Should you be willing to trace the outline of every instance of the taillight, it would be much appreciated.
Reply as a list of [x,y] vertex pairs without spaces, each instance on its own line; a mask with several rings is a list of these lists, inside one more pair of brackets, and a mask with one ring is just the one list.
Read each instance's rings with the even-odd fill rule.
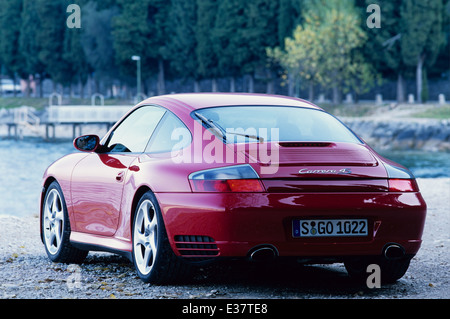
[[418,186],[415,180],[411,179],[389,179],[389,191],[392,192],[415,192],[419,191]]
[[241,165],[200,171],[190,174],[189,179],[193,192],[264,192],[265,190],[257,174],[250,165]]

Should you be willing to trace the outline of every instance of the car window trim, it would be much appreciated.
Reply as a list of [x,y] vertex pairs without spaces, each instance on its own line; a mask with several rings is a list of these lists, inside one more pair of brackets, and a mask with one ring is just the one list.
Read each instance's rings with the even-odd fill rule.
[[184,122],[183,120],[179,118],[176,114],[169,110],[163,107],[167,112],[163,115],[158,124],[155,128],[151,135],[144,151],[144,153],[149,154],[162,154],[170,152],[171,151],[154,152],[150,152],[149,147],[151,144],[153,137],[160,129],[169,113],[171,113],[177,119],[181,122],[184,127],[189,133],[190,139],[190,141],[186,146],[176,151],[183,150],[192,144],[193,138],[191,130],[188,127]]
[[107,137],[105,142],[102,146],[106,148],[108,144],[111,140],[113,136],[116,129],[130,116],[135,112],[140,109],[144,107],[155,107],[160,108],[164,110],[164,114],[161,117],[150,136],[146,144],[146,146],[142,152],[113,152],[109,151],[104,153],[107,154],[142,154],[146,151],[148,144],[152,137],[154,133],[157,129],[161,123],[162,120],[166,115],[169,110],[166,109],[166,108],[159,105],[153,104],[146,104],[140,106],[136,108],[131,112],[117,124]]
[[211,106],[200,108],[195,110],[190,113],[191,118],[198,122],[200,122],[203,127],[208,128],[201,119],[200,119],[194,114],[200,111],[217,108],[228,107],[282,107],[295,108],[313,110],[321,112],[331,116],[344,126],[359,142],[362,146],[366,144],[352,129],[341,120],[332,114],[328,112],[321,108],[310,107],[306,106],[279,105],[274,105],[266,104],[262,105],[250,104],[245,104],[241,105],[223,105]]

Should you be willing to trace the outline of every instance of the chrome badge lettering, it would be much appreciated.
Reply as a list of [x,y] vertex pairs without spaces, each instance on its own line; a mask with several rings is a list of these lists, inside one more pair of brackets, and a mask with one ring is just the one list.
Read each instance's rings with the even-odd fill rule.
[[351,174],[352,172],[350,168],[344,168],[339,170],[327,169],[313,169],[303,168],[305,169],[300,169],[298,173],[301,174]]

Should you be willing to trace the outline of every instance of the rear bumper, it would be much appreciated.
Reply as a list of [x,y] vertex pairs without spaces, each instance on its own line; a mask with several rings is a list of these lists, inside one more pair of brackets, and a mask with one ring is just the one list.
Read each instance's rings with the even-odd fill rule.
[[[375,255],[380,255],[386,244],[395,243],[402,246],[406,254],[415,255],[419,249],[426,216],[426,205],[420,193],[389,193],[314,193],[294,194],[272,193],[160,193],[156,194],[161,207],[170,243],[176,255],[187,257],[246,257],[256,246],[269,245],[274,246],[280,257],[337,257]],[[336,219],[346,219],[363,218],[368,220],[368,237],[335,237],[293,238],[292,233],[292,220],[297,219]]]

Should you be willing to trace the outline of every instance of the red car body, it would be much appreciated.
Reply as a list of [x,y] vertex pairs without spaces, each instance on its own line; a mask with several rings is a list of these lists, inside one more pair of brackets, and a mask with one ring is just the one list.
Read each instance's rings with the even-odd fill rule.
[[[52,164],[44,174],[41,207],[42,214],[46,192],[53,181],[57,181],[61,187],[70,223],[70,244],[81,249],[109,251],[131,257],[133,250],[133,216],[140,197],[149,190],[157,198],[171,249],[176,256],[195,261],[223,257],[294,257],[305,262],[341,261],[366,256],[384,256],[388,259],[411,258],[420,248],[426,213],[426,206],[412,174],[400,165],[383,158],[361,140],[357,143],[301,141],[259,142],[246,143],[244,148],[232,151],[237,155],[234,163],[222,163],[209,159],[204,145],[195,145],[195,135],[214,135],[191,114],[196,111],[211,107],[256,106],[278,106],[310,109],[322,112],[320,108],[306,101],[293,98],[252,94],[182,94],[154,97],[139,103],[112,128],[99,144],[102,145],[127,116],[144,105],[156,105],[169,111],[181,120],[192,135],[192,140],[182,151],[191,156],[189,162],[173,162],[174,152],[86,152],[70,154]],[[244,180],[237,192],[227,189],[223,191],[209,191],[205,188],[196,190],[191,173],[234,165],[250,165],[258,176],[256,183],[254,179]],[[278,153],[277,171],[263,171],[267,165],[257,158],[252,160],[252,149],[265,143]],[[324,233],[334,227],[334,232],[345,225],[348,236],[314,236],[313,232]],[[364,235],[352,236],[348,230],[353,227],[357,233],[360,220]],[[239,190],[243,184],[251,185],[249,190]],[[309,234],[305,237],[297,236],[303,231]],[[387,247],[395,249],[388,253]]]

